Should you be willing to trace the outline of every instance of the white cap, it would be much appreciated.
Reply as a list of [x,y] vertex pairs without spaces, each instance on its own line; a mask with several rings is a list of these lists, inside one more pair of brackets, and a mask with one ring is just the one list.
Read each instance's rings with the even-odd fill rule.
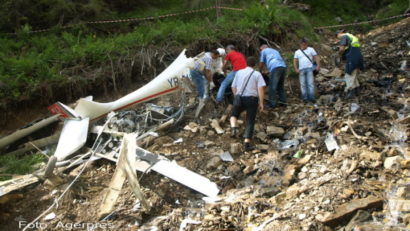
[[222,56],[226,55],[225,49],[223,48],[217,48],[218,53]]

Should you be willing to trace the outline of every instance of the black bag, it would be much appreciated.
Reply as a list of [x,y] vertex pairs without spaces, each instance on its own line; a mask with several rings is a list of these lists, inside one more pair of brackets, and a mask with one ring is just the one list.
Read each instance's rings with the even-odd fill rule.
[[243,96],[239,95],[235,95],[234,99],[233,100],[233,105],[236,107],[242,107],[242,103],[241,98]]
[[244,92],[251,77],[254,72],[254,69],[249,76],[247,81],[240,95],[239,94],[235,95],[233,102],[233,106],[238,107],[242,107],[242,103],[241,98]]
[[317,65],[316,61],[312,61],[308,55],[301,49],[300,49],[302,52],[309,60],[313,65],[313,75],[315,76],[320,72],[316,70]]

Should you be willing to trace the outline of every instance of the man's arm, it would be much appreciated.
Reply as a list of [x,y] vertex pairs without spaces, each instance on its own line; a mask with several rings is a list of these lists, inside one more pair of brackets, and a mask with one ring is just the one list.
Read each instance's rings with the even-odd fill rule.
[[299,73],[298,63],[298,59],[296,58],[293,59],[293,64],[295,72],[298,73]]
[[342,45],[340,45],[339,48],[339,54],[342,55],[346,49],[346,46]]
[[211,70],[205,69],[204,74],[206,78],[208,81],[208,82],[212,82],[212,77]]
[[258,93],[259,103],[259,107],[260,111],[263,111],[264,109],[264,101],[265,87],[262,87],[258,88]]
[[262,72],[262,71],[265,66],[266,65],[262,62],[260,62],[259,65],[259,71]]
[[234,97],[236,95],[237,89],[235,87],[231,87],[231,89],[233,93]]
[[317,55],[313,57],[317,65],[316,70],[319,71],[320,69],[320,57],[321,56]]

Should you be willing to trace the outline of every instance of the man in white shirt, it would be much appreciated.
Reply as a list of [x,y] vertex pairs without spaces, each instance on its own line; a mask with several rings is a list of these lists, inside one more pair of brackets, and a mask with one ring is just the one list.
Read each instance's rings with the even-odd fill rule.
[[314,73],[313,75],[314,70],[319,71],[320,69],[320,58],[316,52],[312,47],[308,47],[307,39],[302,39],[300,43],[300,49],[295,52],[294,57],[293,65],[296,73],[299,73],[299,77],[301,93],[301,97],[303,101],[308,102],[315,102],[315,92],[314,77]]
[[246,61],[247,63],[247,67],[238,71],[235,76],[234,80],[232,84],[232,91],[235,96],[240,95],[241,99],[241,103],[240,107],[234,104],[234,106],[230,120],[231,126],[231,135],[232,137],[236,136],[238,127],[237,126],[237,119],[242,111],[246,110],[246,126],[244,134],[244,150],[249,152],[252,148],[250,144],[253,133],[257,110],[259,105],[260,112],[264,110],[264,93],[266,84],[260,72],[255,70],[257,63],[257,59],[254,57],[248,57]]

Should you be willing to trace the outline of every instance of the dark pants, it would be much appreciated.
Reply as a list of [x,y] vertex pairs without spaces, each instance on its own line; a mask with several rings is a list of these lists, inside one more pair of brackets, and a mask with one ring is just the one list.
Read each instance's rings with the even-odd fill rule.
[[243,96],[242,98],[241,96],[242,106],[240,107],[234,106],[231,116],[238,118],[241,112],[242,112],[246,109],[246,126],[244,134],[244,138],[252,139],[254,128],[257,110],[258,108],[258,99],[257,97],[249,96]]
[[343,55],[343,59],[346,60],[345,73],[351,75],[354,70],[357,69],[364,70],[364,66],[363,57],[361,53],[361,49],[358,47],[350,47]]
[[277,67],[270,73],[270,77],[268,89],[268,102],[269,100],[268,106],[273,107],[277,105],[276,96],[277,94],[279,98],[279,102],[286,105],[287,101],[284,86],[284,82],[286,74],[286,68],[284,67]]

